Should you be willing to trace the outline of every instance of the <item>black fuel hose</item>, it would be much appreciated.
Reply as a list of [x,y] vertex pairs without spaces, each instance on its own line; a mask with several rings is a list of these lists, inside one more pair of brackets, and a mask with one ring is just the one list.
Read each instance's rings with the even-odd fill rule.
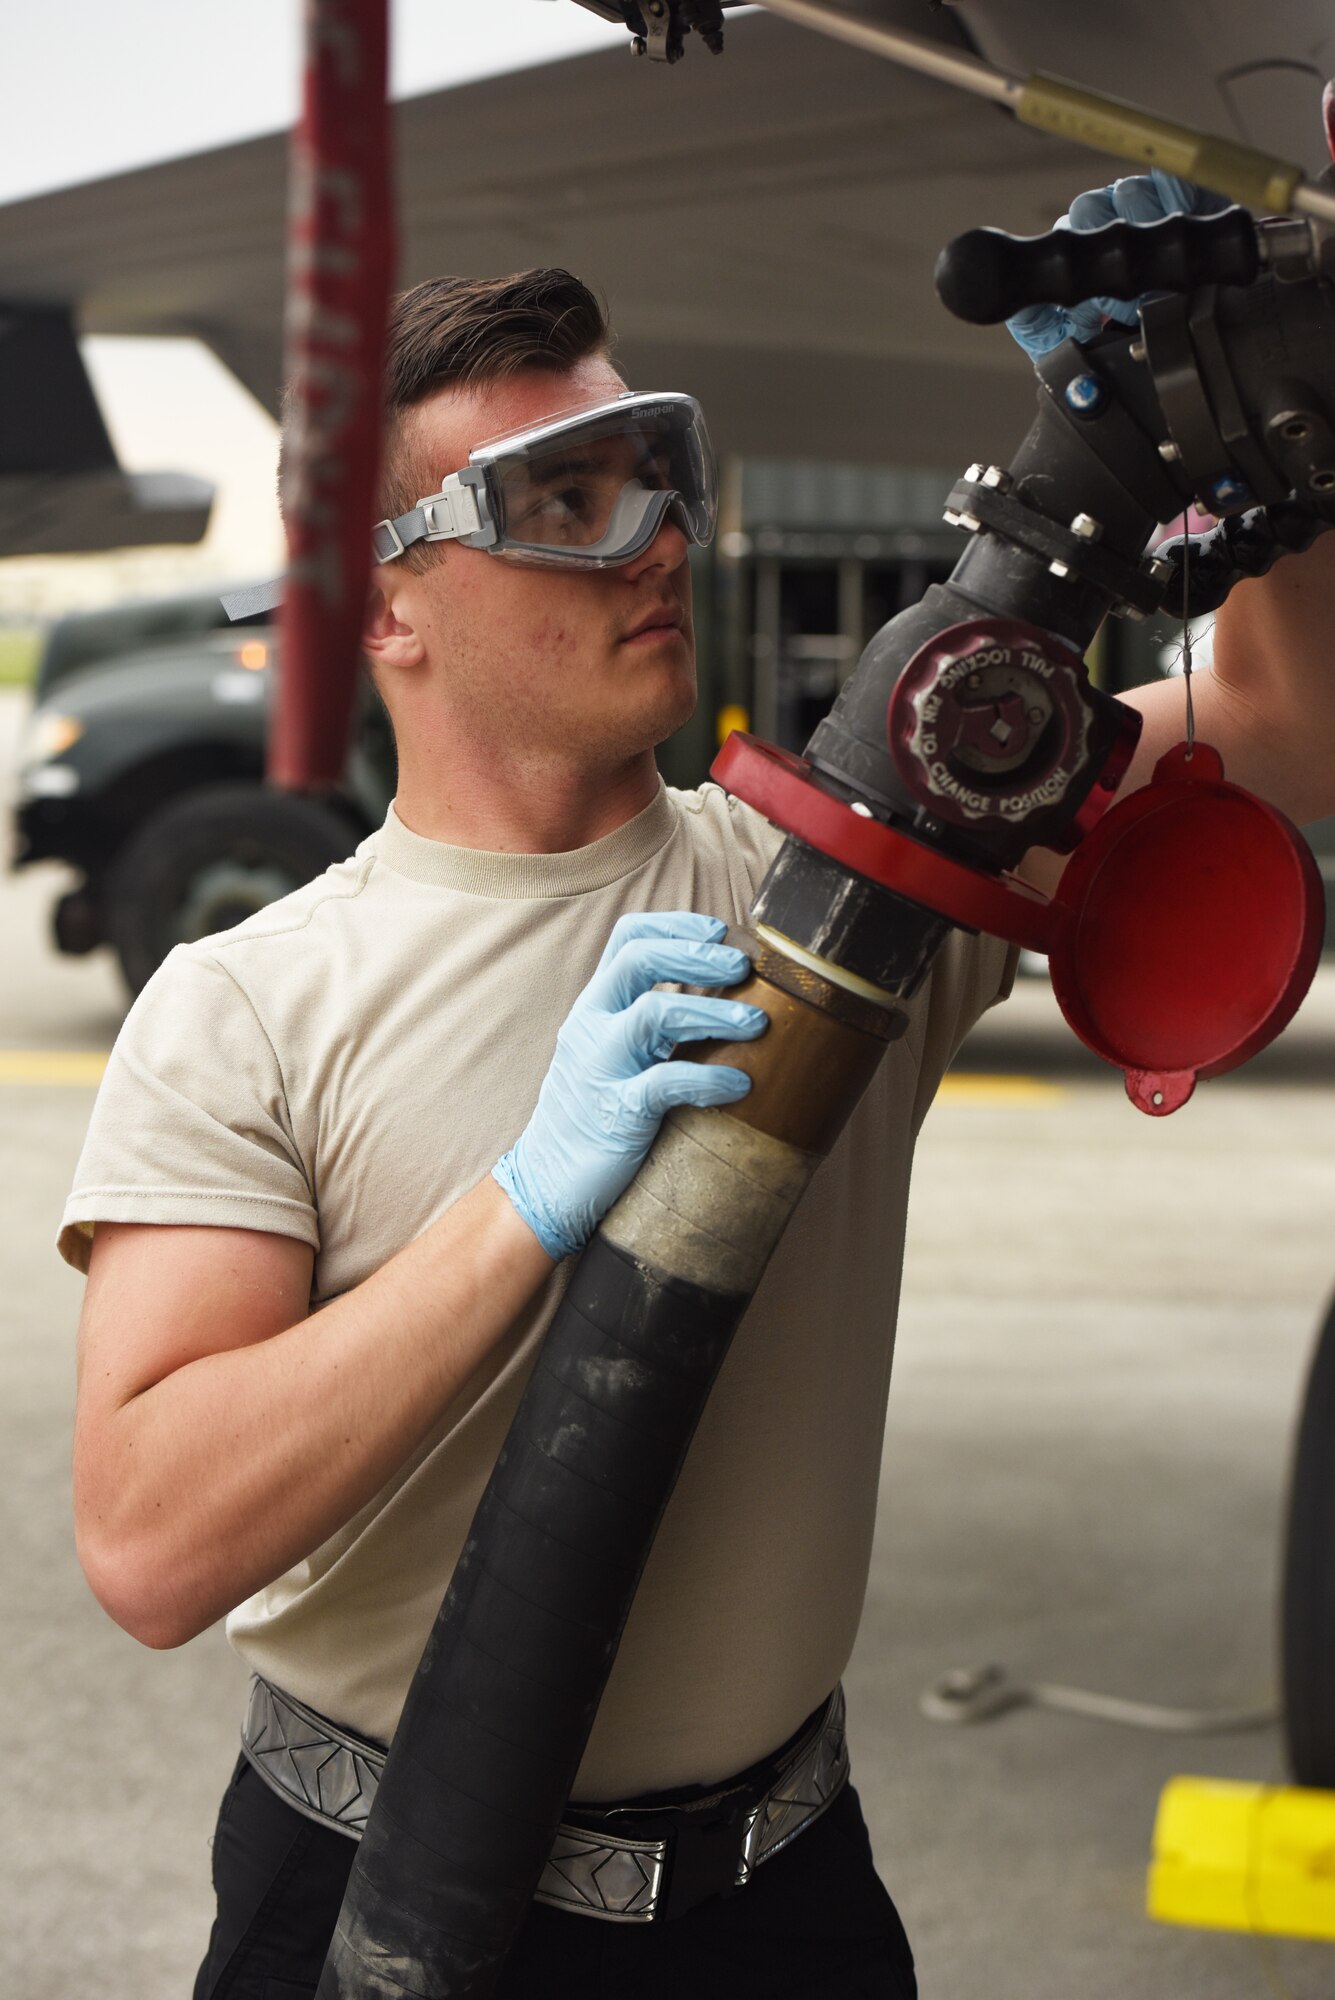
[[[441,2000],[490,1994],[549,1856],[652,1541],[729,1342],[797,1201],[905,1016],[834,990],[808,973],[802,999],[753,977],[739,992],[764,1004],[772,1023],[761,1043],[713,1050],[714,1058],[748,1065],[756,1082],[742,1108],[672,1112],[643,1168],[579,1258],[474,1519],[404,1708],[351,1877],[318,1992],[319,2000]],[[791,1087],[797,1073],[818,1079],[806,1102]],[[759,1127],[768,1097],[778,1132]],[[816,1003],[831,994],[837,1016]]]

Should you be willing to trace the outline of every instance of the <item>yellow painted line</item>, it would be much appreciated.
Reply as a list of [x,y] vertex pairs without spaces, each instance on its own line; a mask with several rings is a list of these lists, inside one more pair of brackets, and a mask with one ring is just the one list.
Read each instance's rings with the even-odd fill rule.
[[1068,1093],[1064,1087],[1027,1076],[960,1072],[947,1074],[938,1091],[938,1101],[975,1106],[1054,1105],[1064,1100]]
[[106,1051],[61,1051],[0,1049],[0,1085],[63,1087],[95,1087],[102,1078],[108,1059]]
[[[0,1050],[0,1084],[58,1087],[95,1087],[102,1078],[109,1057],[102,1051]],[[938,1095],[944,1101],[968,1105],[1050,1105],[1063,1101],[1067,1095],[1065,1088],[1029,1076],[952,1073],[943,1080]]]

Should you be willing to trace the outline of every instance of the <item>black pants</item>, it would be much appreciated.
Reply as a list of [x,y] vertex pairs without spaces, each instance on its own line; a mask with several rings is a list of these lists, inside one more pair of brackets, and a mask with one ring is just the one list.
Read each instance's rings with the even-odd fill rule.
[[[535,1904],[522,1926],[498,1990],[502,2000],[728,2000],[917,2000],[912,1958],[895,1906],[877,1876],[856,1793],[849,1785],[818,1822],[760,1868],[744,1890],[704,1903],[672,1922],[624,1926]],[[222,1802],[214,1844],[213,1871],[219,1906],[207,1956],[196,1981],[193,2000],[312,2000],[356,1849],[352,1840],[308,1820],[278,1798],[242,1758]]]

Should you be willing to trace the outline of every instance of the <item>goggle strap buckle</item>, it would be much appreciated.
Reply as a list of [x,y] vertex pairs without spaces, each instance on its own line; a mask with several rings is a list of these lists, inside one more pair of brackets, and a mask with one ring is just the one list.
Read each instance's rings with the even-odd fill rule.
[[476,492],[456,472],[446,477],[438,494],[420,502],[418,510],[424,517],[426,525],[425,539],[432,541],[464,538],[476,533],[481,524]]

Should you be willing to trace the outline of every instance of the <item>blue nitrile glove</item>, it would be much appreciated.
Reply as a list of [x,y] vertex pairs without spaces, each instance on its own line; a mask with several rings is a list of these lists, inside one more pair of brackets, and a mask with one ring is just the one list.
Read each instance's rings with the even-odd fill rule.
[[[1127,176],[1106,187],[1081,194],[1053,227],[1090,231],[1118,221],[1149,224],[1176,213],[1207,215],[1231,206],[1230,199],[1202,189],[1181,178],[1154,168],[1148,175]],[[1007,328],[1026,353],[1035,361],[1069,338],[1084,342],[1098,333],[1106,317],[1128,326],[1136,325],[1140,302],[1095,298],[1072,308],[1050,305],[1029,306],[1006,321]]]
[[652,990],[660,981],[709,986],[738,984],[750,970],[746,953],[721,943],[727,927],[717,919],[688,912],[625,915],[616,922],[595,973],[558,1032],[555,1052],[530,1123],[492,1173],[549,1255],[558,1260],[580,1249],[638,1170],[668,1109],[676,1105],[717,1105],[737,1101],[750,1090],[750,1077],[734,1067],[665,1060],[675,1043],[705,1039],[740,1040],[760,1035],[768,1017],[756,1007],[726,999]]

